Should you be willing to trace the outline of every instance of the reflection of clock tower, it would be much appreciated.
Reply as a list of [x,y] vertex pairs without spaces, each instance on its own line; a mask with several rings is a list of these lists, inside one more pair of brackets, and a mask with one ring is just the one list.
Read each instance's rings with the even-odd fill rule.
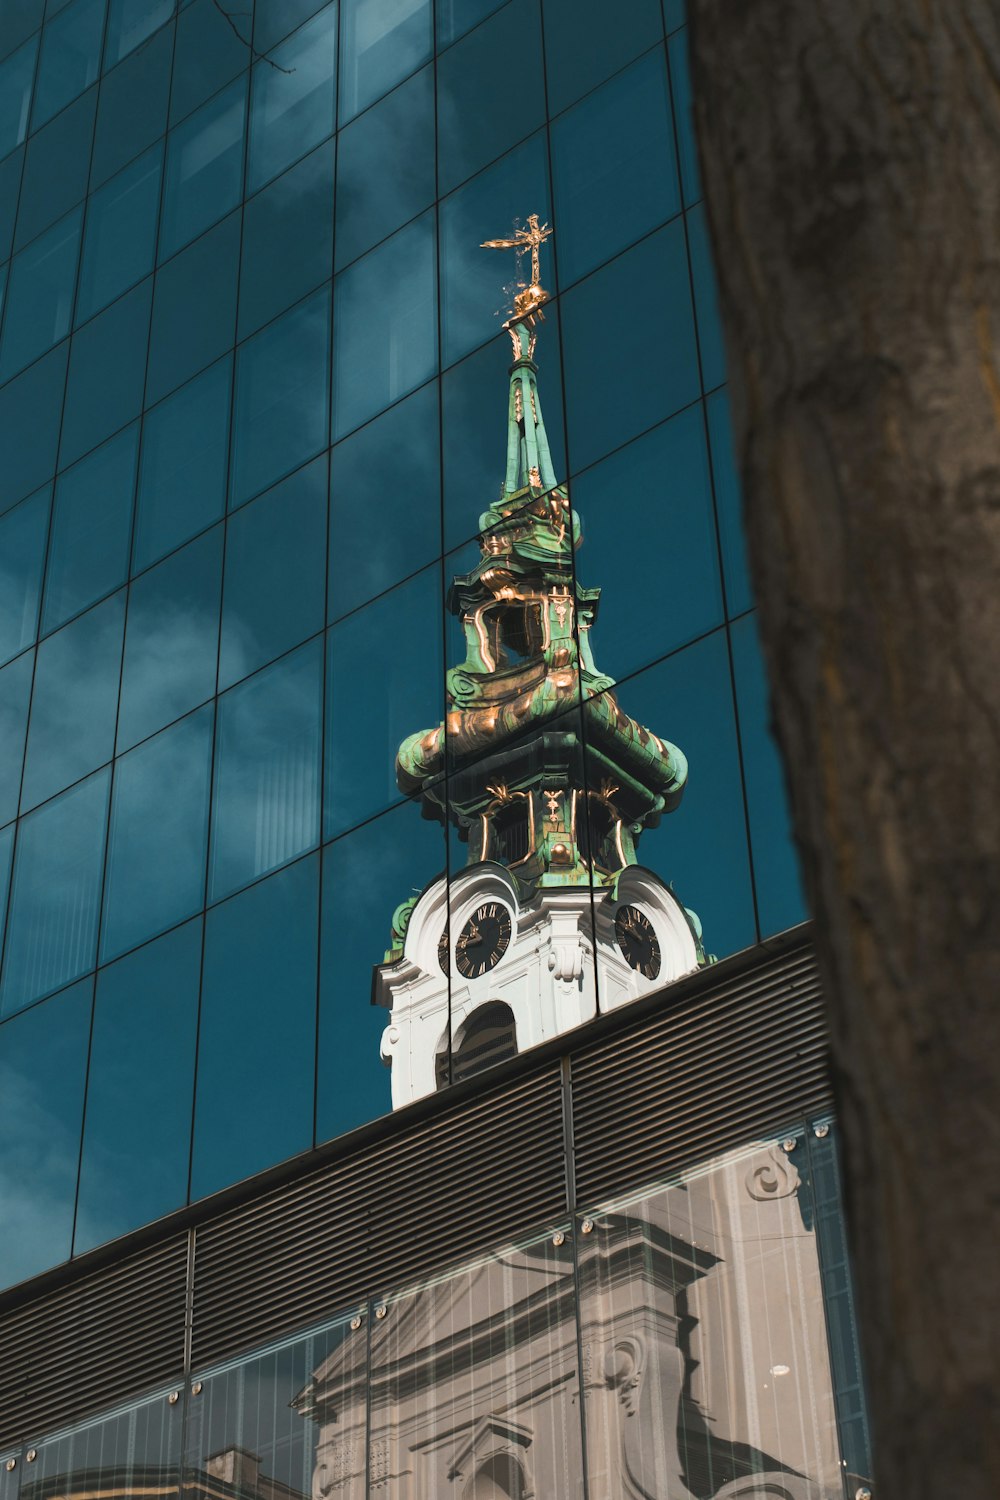
[[596,670],[590,643],[601,591],[577,584],[573,557],[582,535],[565,486],[555,480],[544,427],[533,356],[545,293],[539,284],[538,247],[548,232],[532,217],[514,243],[532,250],[532,282],[520,290],[505,328],[512,342],[506,475],[499,499],[480,518],[481,560],[469,574],[454,578],[447,602],[466,633],[466,659],[448,672],[446,722],[407,738],[397,754],[399,788],[421,800],[425,814],[451,824],[468,846],[468,865],[449,880],[442,876],[397,909],[386,960],[375,969],[374,999],[392,1010],[381,1053],[392,1069],[392,1100],[397,1107],[448,1083],[449,1014],[454,1080],[588,1020],[595,1012],[595,980],[603,1012],[671,982],[704,961],[699,924],[658,877],[636,862],[637,838],[679,803],[688,770],[684,754],[628,717],[618,705],[613,681]]

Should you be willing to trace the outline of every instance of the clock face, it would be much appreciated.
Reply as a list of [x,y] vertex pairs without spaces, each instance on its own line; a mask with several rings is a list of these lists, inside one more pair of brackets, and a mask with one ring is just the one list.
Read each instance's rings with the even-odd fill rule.
[[512,926],[510,913],[502,903],[488,902],[478,907],[461,930],[455,944],[455,963],[459,973],[466,978],[476,978],[493,969],[501,960],[511,940]]
[[660,949],[653,926],[648,917],[637,907],[630,905],[620,907],[616,917],[615,926],[616,938],[622,953],[629,965],[648,979],[655,979],[659,974],[661,963]]

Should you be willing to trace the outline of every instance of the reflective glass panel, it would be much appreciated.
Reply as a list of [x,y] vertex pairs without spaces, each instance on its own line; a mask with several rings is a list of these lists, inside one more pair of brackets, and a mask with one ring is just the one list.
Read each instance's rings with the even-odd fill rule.
[[232,369],[232,359],[226,357],[145,415],[137,510],[134,568],[143,569],[224,514]]
[[325,582],[323,560],[326,547],[327,503],[327,460],[325,454],[268,493],[232,515],[227,530],[224,597],[219,674],[220,691],[238,681],[322,629],[324,622]]
[[93,966],[96,946],[110,771],[103,770],[24,818],[19,826],[0,999],[0,1010],[5,1016],[79,977]]
[[841,1494],[840,1456],[829,1364],[813,1205],[803,1144],[789,1156],[774,1142],[764,1143],[712,1161],[675,1184],[590,1214],[593,1230],[581,1239],[581,1334],[597,1377],[587,1395],[588,1468],[611,1500],[647,1493]]
[[437,369],[437,331],[434,215],[432,211],[402,230],[341,274],[335,281],[334,319],[337,332],[334,349],[333,427],[335,439],[346,434],[429,379]]
[[76,317],[78,322],[84,321],[149,273],[153,264],[159,198],[162,146],[157,144],[91,196],[88,207]]
[[322,641],[314,641],[239,685],[219,700],[209,897],[214,901],[294,858],[319,842]]
[[239,348],[237,357],[231,500],[237,506],[264,490],[325,446],[328,438],[330,305],[329,288],[325,288],[281,317]]
[[250,18],[237,13],[233,7],[216,5],[214,0],[195,0],[179,9],[170,109],[171,123],[181,120],[247,68],[252,60],[250,45]]
[[242,189],[244,128],[248,79],[243,75],[170,132],[167,146],[166,171],[159,254],[161,259],[171,255],[236,205]]
[[679,211],[680,204],[665,64],[662,49],[657,48],[552,123],[552,140],[555,211],[559,232],[556,250],[563,287],[587,273]]
[[159,269],[156,278],[145,400],[147,404],[155,403],[214,361],[234,344],[240,247],[240,212],[236,212],[204,234]]
[[[253,1483],[258,1493],[302,1498],[329,1482],[339,1500],[365,1500],[365,1406],[367,1335],[365,1326],[352,1330],[346,1317],[248,1358],[198,1376],[202,1386],[196,1418],[189,1426],[185,1464],[185,1488],[197,1494],[216,1494],[221,1481],[241,1490]],[[335,1413],[337,1434],[332,1442],[323,1443],[324,1415]]]
[[130,53],[173,15],[176,8],[176,0],[111,0],[105,55],[105,67],[109,68]]
[[140,414],[142,401],[149,326],[149,308],[152,285],[151,277],[121,298],[76,332],[73,336],[60,450],[60,466],[68,465]]
[[37,1445],[37,1465],[32,1482],[22,1487],[40,1495],[86,1492],[90,1485],[100,1493],[119,1486],[133,1495],[157,1482],[165,1495],[175,1493],[178,1479],[182,1405],[168,1403],[166,1391],[151,1398],[80,1425]]
[[340,84],[340,119],[343,124],[428,60],[433,48],[431,0],[343,0],[343,53]]
[[438,388],[432,382],[335,446],[331,456],[331,488],[329,614],[334,620],[381,593],[428,562],[440,550]]
[[145,46],[133,53],[124,64],[105,74],[101,82],[91,177],[91,189],[106,180],[156,141],[166,129],[173,37],[173,27],[165,27]]
[[70,1254],[93,981],[89,979],[4,1024],[0,1057],[0,1207],[5,1228],[0,1240],[0,1275],[5,1286],[33,1276],[67,1258]]
[[[12,820],[17,814],[33,668],[33,653],[27,652],[0,670],[0,826]],[[5,906],[0,903],[0,912],[5,911]]]
[[219,526],[171,556],[131,583],[118,730],[118,754],[213,696],[216,682],[223,534]]
[[[440,566],[435,564],[334,625],[328,633],[327,750],[324,837],[330,838],[399,800],[394,768],[395,752],[404,738],[439,725],[443,709]],[[378,672],[357,670],[363,662],[378,663]]]
[[41,130],[32,135],[28,143],[18,206],[15,248],[21,249],[83,199],[86,194],[97,93],[97,88],[92,88]]
[[728,392],[720,388],[706,399],[706,407],[728,612],[731,618],[751,608],[753,604],[742,515],[742,497],[737,469]]
[[38,650],[22,797],[22,811],[31,808],[111,758],[118,698],[126,594],[122,590],[43,641]]
[[103,963],[198,911],[203,906],[212,748],[213,709],[210,704],[148,740],[115,762],[100,958]]
[[[390,1111],[393,1106],[391,1074],[381,1053],[395,1057],[400,1045],[384,1046],[384,1034],[391,1023],[388,1011],[372,1000],[373,967],[383,962],[394,943],[393,927],[401,906],[436,881],[444,882],[446,854],[443,828],[421,817],[418,807],[406,802],[338,839],[324,850],[317,1128],[317,1140],[329,1139]],[[447,982],[442,986],[423,1033],[433,1090],[433,1061],[442,1038],[447,1046]],[[397,1091],[403,1103],[406,1097],[397,1068]]]
[[46,487],[0,518],[0,661],[7,661],[35,640],[52,488]]
[[689,205],[701,197],[688,56],[688,33],[686,27],[670,37],[668,46],[674,113],[677,131],[684,202]]
[[0,18],[0,55],[5,56],[13,49],[17,47],[41,25],[45,6],[44,0],[7,0]]
[[0,156],[5,156],[25,139],[30,107],[39,37],[34,36],[0,63]]
[[190,1148],[193,1082],[203,925],[200,920],[182,926],[98,974],[74,1249],[76,1255],[182,1206],[186,1199]]
[[[576,572],[581,583],[601,585],[600,607],[589,641],[600,670],[618,679],[722,623],[723,607],[703,411],[699,402],[585,472],[573,485],[573,501],[582,524],[583,546],[577,555]],[[667,547],[656,542],[668,536]]]
[[[512,0],[439,57],[437,72],[438,99],[439,191],[444,194],[502,155],[513,144],[545,123],[545,105],[539,0]],[[507,232],[503,225],[494,229],[494,235]]]
[[437,41],[439,49],[443,49],[500,7],[507,0],[438,0],[436,11]]
[[[17,150],[0,160],[0,261],[6,261],[11,251],[14,227],[24,154],[23,150]],[[0,307],[2,307],[2,295],[0,295]]]
[[255,0],[254,11],[254,30],[253,41],[256,51],[260,54],[266,53],[279,41],[299,26],[320,8],[321,0]]
[[252,75],[249,149],[248,192],[254,192],[334,131],[335,119],[337,8],[335,0],[268,56],[255,62]]
[[549,113],[556,114],[662,38],[662,22],[658,0],[633,0],[615,12],[613,24],[609,24],[608,10],[601,0],[545,0],[544,13]]
[[784,768],[771,729],[772,713],[766,672],[757,635],[756,611],[735,622],[731,628],[733,664],[759,920],[762,938],[807,920],[808,914],[792,832]]
[[[313,1139],[318,901],[318,857],[313,855],[208,912],[206,924],[191,1195],[197,1199],[310,1147]],[[247,1087],[253,1078],[268,1080],[265,1089]]]
[[704,206],[700,204],[688,212],[687,218],[692,277],[698,322],[698,338],[702,367],[703,390],[709,391],[721,385],[726,379],[725,345],[718,304],[718,295]]
[[4,913],[4,923],[6,923],[7,903],[12,860],[15,829],[14,824],[10,824],[0,831],[0,908]]
[[333,239],[334,144],[330,142],[323,145],[247,202],[244,212],[239,298],[239,339],[243,339],[326,280],[330,274]]
[[428,206],[435,197],[433,67],[419,72],[343,130],[338,139],[336,222],[336,268],[345,266]]
[[[568,1235],[557,1248],[549,1231],[542,1238],[497,1250],[472,1265],[387,1299],[387,1316],[371,1325],[371,1475],[404,1471],[413,1476],[414,1494],[449,1494],[457,1480],[470,1498],[582,1495],[583,1461],[579,1408],[581,1398],[573,1258]],[[424,1372],[418,1382],[407,1376],[414,1367]]]
[[0,379],[7,379],[66,335],[70,329],[83,208],[76,208],[13,259],[10,270],[6,315],[0,347]]
[[4,455],[4,463],[0,467],[0,510],[5,509],[47,480],[55,470],[68,349],[68,341],[40,360],[0,390],[0,450]]
[[[502,159],[440,203],[441,244],[440,249],[442,364],[446,367],[496,334],[509,309],[511,285],[519,279],[512,252],[481,249],[482,242],[490,238],[509,236],[515,223],[523,219],[528,203],[542,222],[551,222],[546,139],[543,131],[508,153]],[[545,246],[540,253],[543,284],[551,293],[555,288],[553,261]]]
[[90,85],[98,76],[106,0],[74,0],[45,24],[43,31],[32,115],[32,128],[36,129]]
[[[699,372],[683,224],[677,219],[571,289],[561,300],[570,462],[574,473],[697,398],[699,394]],[[611,352],[615,378],[606,380],[596,358],[595,333],[614,307]]]
[[48,632],[122,584],[127,577],[139,426],[135,424],[60,475],[56,485],[41,631]]

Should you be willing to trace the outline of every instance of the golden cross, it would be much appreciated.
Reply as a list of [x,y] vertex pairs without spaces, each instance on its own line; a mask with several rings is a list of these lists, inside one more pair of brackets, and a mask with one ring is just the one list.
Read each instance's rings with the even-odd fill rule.
[[531,252],[531,282],[536,285],[540,283],[540,271],[539,246],[554,232],[548,224],[540,225],[538,214],[533,214],[528,217],[526,228],[516,229],[512,238],[491,240],[482,243],[481,248],[495,248],[514,249],[520,253],[530,248]]

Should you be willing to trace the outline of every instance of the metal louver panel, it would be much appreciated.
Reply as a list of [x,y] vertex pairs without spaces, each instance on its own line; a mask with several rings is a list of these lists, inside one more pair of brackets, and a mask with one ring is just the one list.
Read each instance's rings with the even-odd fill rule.
[[811,947],[801,946],[757,963],[753,968],[711,981],[711,971],[672,1007],[613,1039],[597,1041],[571,1055],[576,1199],[583,1210],[604,1198],[654,1181],[762,1133],[773,1133],[795,1118],[829,1109],[831,1102],[826,1025],[819,979]]
[[157,1383],[176,1378],[183,1363],[188,1236],[175,1234],[158,1245],[72,1281],[5,1314],[0,1322],[0,1448],[27,1441]]
[[196,1237],[192,1365],[194,1369],[345,1308],[354,1301],[420,1275],[565,1213],[565,1172],[559,1063],[555,1062],[523,1076],[482,1092],[199,1227]]

